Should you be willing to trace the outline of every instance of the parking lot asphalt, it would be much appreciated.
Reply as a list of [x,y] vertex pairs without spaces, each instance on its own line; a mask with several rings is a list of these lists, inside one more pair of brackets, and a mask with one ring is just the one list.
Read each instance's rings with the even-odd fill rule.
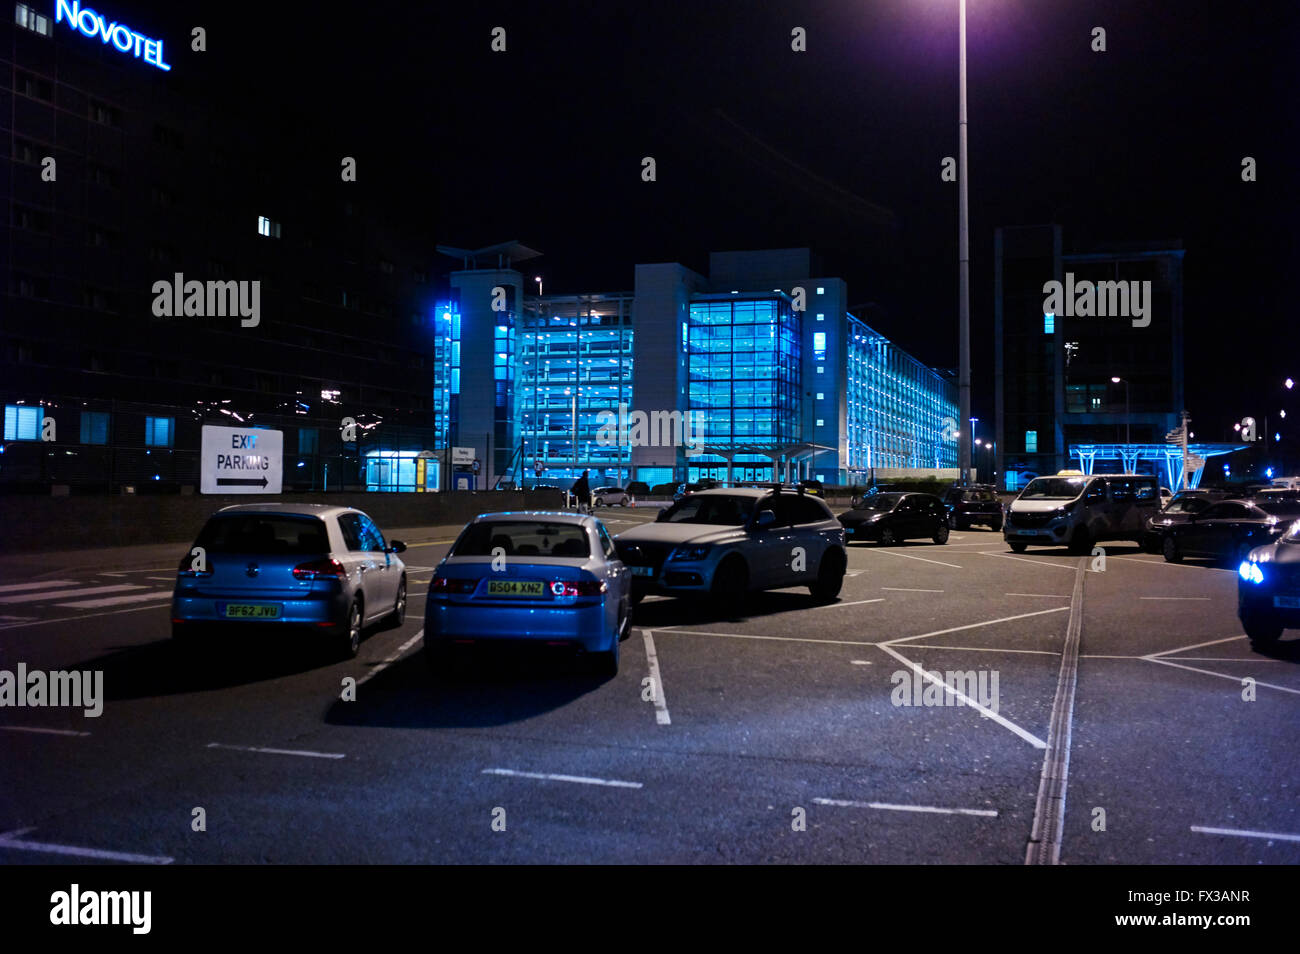
[[[1300,861],[1300,775],[1290,731],[1300,713],[1300,641],[1291,633],[1270,656],[1252,651],[1235,616],[1233,572],[1194,559],[1174,566],[1125,542],[1081,558],[1051,548],[1012,555],[998,534],[979,529],[953,534],[947,545],[853,546],[839,601],[820,607],[804,589],[755,595],[740,615],[721,619],[706,606],[653,596],[638,606],[618,676],[604,680],[568,653],[490,654],[463,659],[448,679],[432,680],[419,647],[425,586],[457,527],[391,531],[407,540],[412,605],[404,626],[370,632],[357,659],[335,662],[300,644],[272,645],[255,633],[196,656],[178,651],[168,638],[170,584],[184,548],[52,555],[8,566],[0,594],[0,669],[102,670],[105,700],[100,717],[53,708],[0,709],[0,757],[12,770],[0,792],[0,864],[95,862],[686,862],[1294,864]],[[613,534],[653,518],[653,508],[600,512]]]

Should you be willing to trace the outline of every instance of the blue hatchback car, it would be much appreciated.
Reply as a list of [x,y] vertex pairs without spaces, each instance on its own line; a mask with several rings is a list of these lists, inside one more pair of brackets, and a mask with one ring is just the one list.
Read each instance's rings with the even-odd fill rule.
[[617,673],[620,641],[629,631],[631,611],[629,577],[605,526],[596,518],[571,512],[525,512],[482,513],[467,525],[433,573],[425,609],[424,647],[429,665],[436,670],[452,644],[512,641],[570,645],[592,654],[603,674]]

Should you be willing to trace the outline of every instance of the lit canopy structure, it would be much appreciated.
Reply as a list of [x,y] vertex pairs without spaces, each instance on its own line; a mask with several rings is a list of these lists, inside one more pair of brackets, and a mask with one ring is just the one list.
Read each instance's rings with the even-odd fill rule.
[[[1165,482],[1175,492],[1182,490],[1182,446],[1177,444],[1136,444],[1071,444],[1069,448],[1070,457],[1078,460],[1080,470],[1087,474],[1093,474],[1096,460],[1119,460],[1122,465],[1122,472],[1135,472],[1139,461],[1155,462],[1158,475],[1162,465]],[[1193,471],[1189,483],[1190,489],[1199,486],[1206,462],[1211,458],[1244,449],[1247,445],[1226,443],[1189,443],[1187,450],[1194,463],[1199,462]]]

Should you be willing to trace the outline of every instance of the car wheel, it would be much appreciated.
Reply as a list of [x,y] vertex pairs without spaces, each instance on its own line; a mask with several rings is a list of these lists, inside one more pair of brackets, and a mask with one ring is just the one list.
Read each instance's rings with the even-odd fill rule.
[[950,530],[946,524],[942,523],[937,526],[932,539],[937,544],[946,544],[949,538]]
[[607,677],[617,676],[619,666],[620,646],[621,640],[616,632],[610,651],[593,653],[593,661],[595,670],[600,676]]
[[1165,560],[1170,563],[1180,563],[1183,559],[1183,554],[1176,541],[1173,536],[1166,536],[1162,543],[1162,552]]
[[605,505],[603,498],[596,498],[594,502],[594,506],[601,507]]
[[1010,549],[1015,553],[1024,553],[1027,548],[1027,544],[1022,542],[1009,542]]
[[1241,620],[1246,633],[1253,647],[1268,646],[1278,641],[1282,634],[1284,627],[1273,615],[1261,613],[1243,615]]
[[893,546],[898,542],[897,538],[893,530],[889,528],[885,528],[881,532],[878,539],[879,546]]
[[405,576],[400,580],[393,610],[386,620],[391,626],[398,627],[404,624],[407,606],[407,582]]
[[1001,519],[996,519],[990,523],[990,528],[993,532],[997,533],[1002,531],[1003,523]]
[[724,560],[715,572],[710,591],[711,600],[714,606],[723,613],[730,614],[737,612],[741,607],[748,589],[748,570],[741,558],[733,556]]
[[625,495],[620,501],[620,506],[625,508],[628,504],[628,499]]
[[829,550],[823,556],[819,564],[816,582],[809,587],[811,594],[818,602],[831,603],[841,591],[846,567],[845,556],[838,550]]
[[362,623],[363,619],[362,604],[359,599],[354,599],[349,606],[346,625],[346,631],[339,639],[338,647],[340,656],[346,659],[354,658],[358,652],[361,639]]
[[1084,555],[1090,553],[1092,546],[1092,540],[1091,535],[1085,527],[1079,527],[1073,534],[1068,545],[1068,552],[1074,555]]

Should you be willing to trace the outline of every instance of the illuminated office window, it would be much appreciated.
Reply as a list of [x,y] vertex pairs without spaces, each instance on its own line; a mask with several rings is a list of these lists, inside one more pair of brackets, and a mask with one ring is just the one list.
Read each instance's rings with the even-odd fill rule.
[[259,216],[258,221],[258,234],[267,237],[280,238],[281,234],[281,228],[280,223],[272,220],[264,216]]

